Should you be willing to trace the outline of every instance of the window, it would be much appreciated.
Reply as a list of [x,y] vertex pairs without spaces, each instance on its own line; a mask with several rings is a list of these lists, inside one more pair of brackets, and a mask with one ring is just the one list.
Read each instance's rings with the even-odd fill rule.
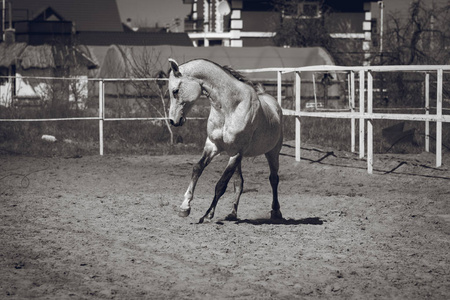
[[302,2],[304,3],[299,3],[298,8],[298,13],[300,16],[311,17],[317,17],[319,14],[319,6],[317,2]]
[[320,5],[319,1],[310,1],[304,0],[306,1],[287,1],[285,6],[283,8],[283,12],[284,16],[289,17],[315,18],[320,16]]

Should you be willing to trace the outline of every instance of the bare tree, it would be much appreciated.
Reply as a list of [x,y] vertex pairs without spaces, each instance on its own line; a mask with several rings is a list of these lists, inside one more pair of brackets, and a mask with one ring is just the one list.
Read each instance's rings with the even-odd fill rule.
[[[379,58],[375,58],[375,62],[387,65],[410,65],[439,64],[448,64],[450,59],[450,53],[448,50],[450,46],[450,5],[438,5],[425,0],[417,0],[412,2],[406,15],[396,12],[389,15],[385,26],[384,51]],[[396,72],[394,73],[381,73],[377,75],[382,83],[388,90],[388,97],[393,104],[397,106],[418,107],[423,106],[422,91],[422,86],[418,83],[423,81],[421,74],[415,73]],[[449,93],[444,86],[444,93]],[[432,77],[436,75],[431,74]]]
[[[170,143],[174,144],[174,137],[172,129],[168,120],[168,108],[167,85],[166,81],[159,80],[157,81],[152,81],[132,81],[132,84],[137,94],[136,101],[141,108],[155,115],[153,116],[164,118],[164,122],[170,134]],[[163,61],[161,57],[161,53],[153,48],[145,48],[141,54],[134,54],[129,60],[131,76],[137,78],[155,78],[162,79],[167,78],[167,74],[163,70]]]
[[[279,18],[276,24],[276,34],[273,39],[275,45],[283,47],[322,47],[328,51],[339,65],[348,65],[361,64],[364,58],[361,49],[361,40],[338,39],[332,38],[331,33],[336,31],[337,28],[341,28],[345,33],[345,28],[349,26],[344,19],[341,23],[330,22],[330,17],[333,12],[330,8],[325,5],[323,0],[314,5],[317,8],[311,10],[305,9],[309,2],[305,0],[272,0],[275,11],[279,13]],[[303,7],[303,11],[299,11],[299,7]]]
[[331,39],[325,24],[325,14],[316,15],[306,14],[298,11],[299,4],[305,0],[295,0],[291,1],[287,0],[274,0],[273,2],[275,10],[281,14],[275,31],[278,33],[274,36],[274,41],[277,46],[300,47],[304,47],[319,46],[327,48],[328,45],[330,45]]
[[430,5],[429,1],[419,0],[412,2],[406,18],[399,17],[400,14],[391,14],[388,18],[386,26],[385,43],[385,51],[383,55],[382,63],[387,64],[399,64],[403,65],[418,64],[448,64],[450,57],[450,52],[447,50],[450,45],[450,5],[439,6],[434,3]]

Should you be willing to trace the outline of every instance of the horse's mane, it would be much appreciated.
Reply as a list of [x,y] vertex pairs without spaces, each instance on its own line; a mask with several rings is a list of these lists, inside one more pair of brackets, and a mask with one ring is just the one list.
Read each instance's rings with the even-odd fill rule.
[[263,93],[265,92],[263,87],[261,84],[253,82],[243,75],[243,74],[229,66],[225,65],[223,66],[217,63],[207,59],[192,59],[195,60],[203,60],[213,64],[217,66],[236,79],[250,86],[258,93]]
[[230,66],[225,65],[220,67],[229,73],[235,78],[240,81],[245,83],[253,87],[255,87],[255,84],[250,80],[246,77],[240,72],[234,69]]

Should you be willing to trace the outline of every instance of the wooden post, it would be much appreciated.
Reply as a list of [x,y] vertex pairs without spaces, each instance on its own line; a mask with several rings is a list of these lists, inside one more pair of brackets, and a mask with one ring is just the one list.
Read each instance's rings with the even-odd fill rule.
[[365,71],[360,69],[359,74],[359,106],[360,110],[359,127],[359,158],[363,158],[365,154],[365,120],[363,117],[365,109],[365,99],[364,95],[365,89]]
[[[368,118],[367,123],[367,163],[368,173],[371,174],[373,173],[373,120]],[[372,75],[369,71],[367,74],[367,87],[368,91],[367,96],[367,112],[368,114],[372,114],[373,110],[373,79]]]
[[[353,71],[350,72],[349,89],[350,96],[349,98],[350,102],[349,104],[351,112],[352,113],[356,112],[355,111],[355,75]],[[355,119],[353,116],[351,119],[351,151],[352,153],[356,152],[356,124]]]
[[103,155],[103,149],[104,145],[103,144],[103,133],[104,113],[104,84],[103,80],[100,80],[99,83],[99,149],[100,155]]
[[295,157],[296,161],[300,161],[301,159],[301,123],[299,113],[300,113],[301,101],[301,77],[300,72],[296,72],[295,75],[296,84],[295,85],[295,110],[296,114],[295,119],[295,131],[296,135],[295,144],[295,148],[296,152]]
[[[443,71],[442,69],[438,69],[437,74],[437,94],[436,113],[437,119],[442,118],[442,111],[443,89]],[[436,167],[440,167],[442,164],[442,122],[443,121],[439,120],[436,123]]]
[[[429,73],[426,73],[425,78],[425,114],[428,115],[429,115],[430,111],[429,96],[429,77],[430,79]],[[430,121],[425,121],[425,151],[428,152],[430,151]]]
[[282,75],[281,71],[277,71],[277,100],[280,106],[282,106]]
[[317,95],[316,88],[315,76],[315,73],[312,73],[313,88],[314,100],[314,105],[316,111],[318,107]]

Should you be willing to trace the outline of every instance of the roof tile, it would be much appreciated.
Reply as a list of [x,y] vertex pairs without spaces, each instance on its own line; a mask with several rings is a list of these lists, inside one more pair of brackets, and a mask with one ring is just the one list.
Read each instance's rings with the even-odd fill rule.
[[22,21],[31,20],[33,16],[41,12],[47,7],[51,7],[59,13],[66,19],[74,22],[77,31],[123,31],[123,29],[117,4],[115,0],[28,0],[13,0],[13,21]]

